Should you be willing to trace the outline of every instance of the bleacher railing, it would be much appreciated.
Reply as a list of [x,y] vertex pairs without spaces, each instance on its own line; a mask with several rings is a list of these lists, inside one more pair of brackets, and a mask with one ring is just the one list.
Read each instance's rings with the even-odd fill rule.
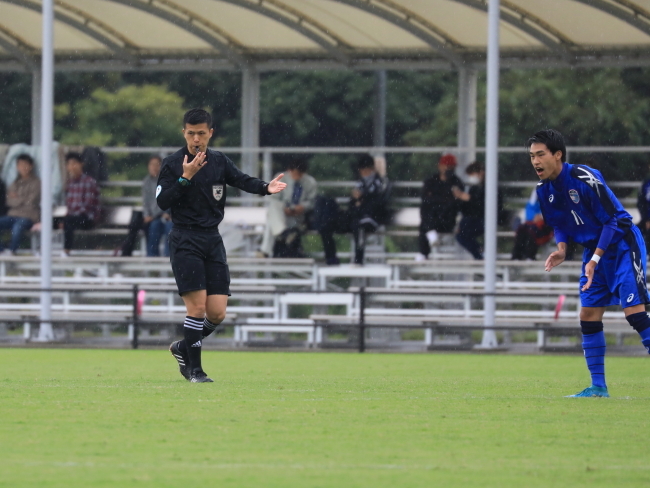
[[[372,288],[360,287],[341,291],[321,290],[303,290],[300,294],[344,294],[356,296],[358,305],[358,315],[343,316],[346,320],[333,323],[323,322],[315,322],[313,327],[355,330],[358,336],[357,349],[360,353],[366,352],[366,331],[373,328],[382,329],[391,327],[391,325],[367,322],[366,313],[369,295],[386,293],[386,288]],[[129,326],[131,330],[131,347],[138,350],[140,333],[143,300],[140,294],[149,288],[135,284],[130,288],[118,288],[103,291],[108,294],[130,292],[131,300],[131,314],[125,313],[122,319],[112,318],[111,323]],[[520,331],[534,331],[540,333],[555,331],[554,319],[536,319],[536,323],[532,325],[502,324],[496,323],[490,326],[478,325],[471,326],[471,330]],[[409,295],[411,302],[414,296],[471,296],[476,297],[488,295],[485,291],[477,289],[465,290],[439,290],[433,291],[408,289],[410,290],[391,290],[392,293]],[[440,329],[448,333],[467,332],[470,324],[439,325],[433,316],[430,322],[410,323],[404,328],[434,331]],[[20,317],[20,321],[31,325],[46,322],[53,325],[86,324],[93,323],[92,319],[75,318],[73,314],[65,318],[42,320],[34,315],[26,314]],[[45,289],[35,287],[21,290],[28,292],[67,292],[76,293],[82,290],[61,288]],[[274,290],[260,293],[272,295],[294,292],[290,290]],[[492,295],[509,296],[513,292],[508,290],[499,290]],[[228,325],[245,326],[248,322],[236,319]],[[176,288],[163,289],[157,287],[154,291],[176,291]],[[395,317],[395,327],[399,327],[399,318]],[[520,292],[519,296],[526,296],[526,292]],[[580,331],[576,322],[575,331]],[[274,325],[282,325],[281,321]],[[289,320],[286,325],[291,325]],[[549,291],[549,295],[555,294]],[[563,330],[568,330],[565,326]]]
[[[360,154],[367,153],[375,155],[400,154],[438,154],[449,153],[457,155],[468,153],[485,153],[485,147],[463,148],[452,146],[412,147],[266,147],[252,148],[230,147],[212,147],[226,154],[245,154],[256,153],[260,157],[262,178],[267,181],[272,178],[273,154]],[[650,154],[650,146],[569,146],[566,151],[569,162],[573,153],[609,153]],[[158,154],[164,157],[177,151],[179,147],[101,147],[106,154]],[[118,204],[137,205],[141,203],[141,198],[137,196],[122,196],[120,197],[103,197],[103,202],[109,204]],[[529,181],[501,181],[498,185],[502,188],[532,189],[538,181],[533,178]],[[612,181],[607,184],[614,189],[627,190],[639,188],[641,181]],[[354,181],[318,181],[320,188],[352,188]],[[141,186],[141,181],[110,181],[102,183],[103,187],[113,187],[132,188]],[[418,189],[422,187],[422,181],[407,181],[397,180],[389,175],[394,182],[394,188]],[[247,196],[227,198],[230,203],[249,205],[262,205],[264,200],[254,200]],[[396,204],[404,206],[415,206],[420,204],[420,197],[399,197],[394,199]],[[522,154],[522,158],[526,157],[525,147],[500,147],[497,151],[501,154]],[[527,197],[510,197],[506,200],[511,203],[525,204]],[[633,206],[637,200],[631,197],[621,198],[622,205]]]

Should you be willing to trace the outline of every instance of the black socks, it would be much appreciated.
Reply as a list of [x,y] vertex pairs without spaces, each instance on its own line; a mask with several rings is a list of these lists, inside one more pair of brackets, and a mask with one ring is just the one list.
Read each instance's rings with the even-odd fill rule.
[[184,323],[184,344],[190,360],[191,371],[202,370],[201,361],[201,350],[203,334],[203,319],[187,316]]
[[203,323],[202,336],[203,338],[207,337],[215,331],[219,324],[215,324],[211,322],[205,317]]

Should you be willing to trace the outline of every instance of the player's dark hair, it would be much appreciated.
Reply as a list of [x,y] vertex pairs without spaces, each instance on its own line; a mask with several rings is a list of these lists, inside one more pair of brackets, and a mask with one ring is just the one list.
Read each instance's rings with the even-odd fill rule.
[[528,150],[533,144],[538,143],[545,144],[551,153],[554,154],[560,150],[562,154],[561,161],[566,163],[566,147],[564,139],[561,133],[553,129],[547,129],[538,132],[528,139],[527,144]]
[[183,121],[183,128],[187,125],[197,125],[205,123],[207,124],[208,128],[212,128],[212,118],[209,112],[203,109],[198,108],[194,108],[189,110],[184,114]]
[[289,170],[294,170],[298,171],[302,173],[307,173],[309,168],[309,163],[307,159],[301,158],[302,159],[297,159],[289,162],[288,167]]
[[375,167],[375,163],[374,159],[371,155],[367,154],[363,154],[358,158],[357,165],[357,169],[359,170],[371,168],[374,169]]
[[81,154],[77,152],[68,152],[65,156],[65,161],[67,162],[70,160],[75,160],[83,164],[83,160]]
[[21,160],[26,162],[30,164],[33,168],[34,164],[34,161],[32,157],[28,154],[24,153],[17,155],[16,162],[17,162]]
[[485,171],[485,167],[484,163],[475,161],[468,165],[465,171],[467,175],[472,174],[479,173],[483,171]]

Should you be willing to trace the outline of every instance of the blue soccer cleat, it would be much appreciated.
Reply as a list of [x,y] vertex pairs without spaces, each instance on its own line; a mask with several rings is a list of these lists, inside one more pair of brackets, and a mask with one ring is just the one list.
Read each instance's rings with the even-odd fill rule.
[[609,394],[607,388],[608,387],[598,387],[593,385],[589,387],[576,394],[566,396],[566,398],[577,398],[598,397],[609,398]]

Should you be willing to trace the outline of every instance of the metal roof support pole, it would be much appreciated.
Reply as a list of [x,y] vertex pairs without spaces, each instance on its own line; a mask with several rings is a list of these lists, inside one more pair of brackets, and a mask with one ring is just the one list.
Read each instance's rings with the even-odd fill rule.
[[41,127],[40,131],[41,141],[41,165],[40,169],[41,189],[41,277],[40,285],[42,290],[40,297],[40,323],[38,341],[51,341],[54,337],[52,325],[49,321],[51,317],[51,286],[52,272],[51,268],[52,220],[52,187],[51,182],[52,174],[53,118],[54,78],[54,15],[53,0],[43,0],[42,7],[42,62],[41,102],[40,106],[41,118]]
[[497,222],[498,163],[499,111],[499,40],[500,0],[489,0],[488,13],[487,87],[486,147],[486,182],[485,210],[484,267],[485,292],[484,301],[484,329],[481,348],[493,348],[497,346],[496,333],[488,327],[495,325],[496,296]]
[[31,145],[34,146],[40,145],[41,121],[41,93],[42,89],[41,76],[41,69],[34,69],[32,72],[32,82],[31,105]]
[[[459,71],[458,115],[458,134],[457,139],[459,148],[476,148],[477,108],[477,83],[478,73],[476,69],[463,67]],[[459,175],[463,175],[467,166],[476,159],[476,151],[474,149],[468,152],[459,150],[459,154],[457,171]]]
[[385,147],[386,143],[385,134],[386,136],[386,104],[387,82],[387,75],[385,70],[379,70],[375,72],[376,77],[375,82],[375,102],[374,111],[373,144],[376,147]]
[[[250,148],[259,148],[260,101],[260,76],[258,71],[252,66],[247,66],[243,68],[242,77],[242,101],[241,124],[241,145],[243,149]],[[241,161],[241,170],[246,174],[257,177],[259,176],[259,154],[254,152],[249,152],[243,151]],[[253,196],[245,193],[246,204],[252,204]]]
[[[373,124],[373,146],[376,148],[384,148],[386,145],[386,104],[387,82],[387,74],[385,70],[379,70],[375,72],[376,76],[375,81],[375,100]],[[383,150],[377,150],[373,155],[375,158],[377,171],[383,176],[386,176],[386,165],[385,154]]]

